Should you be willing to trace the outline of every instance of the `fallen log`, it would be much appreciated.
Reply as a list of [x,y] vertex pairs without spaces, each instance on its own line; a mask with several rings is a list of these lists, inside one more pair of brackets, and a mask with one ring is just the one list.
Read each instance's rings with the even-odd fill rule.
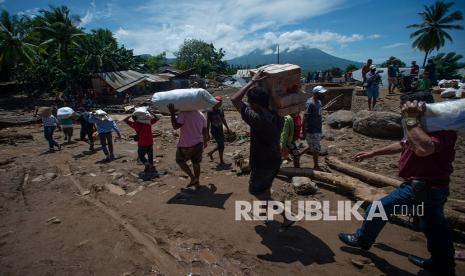
[[[309,168],[289,168],[281,168],[278,174],[290,177],[295,176],[305,176],[317,181],[328,183],[339,189],[335,191],[337,192],[345,194],[349,193],[350,197],[356,200],[361,200],[370,203],[387,195],[387,193],[382,189],[373,187],[359,180],[349,176],[345,176],[319,171],[315,171]],[[465,215],[461,214],[461,213],[448,208],[444,208],[444,213],[450,227],[463,231],[465,231]]]
[[326,164],[331,168],[346,174],[353,177],[357,178],[371,185],[378,187],[387,187],[385,186],[399,187],[402,182],[398,180],[365,170],[349,164],[345,163],[334,157],[326,157]]

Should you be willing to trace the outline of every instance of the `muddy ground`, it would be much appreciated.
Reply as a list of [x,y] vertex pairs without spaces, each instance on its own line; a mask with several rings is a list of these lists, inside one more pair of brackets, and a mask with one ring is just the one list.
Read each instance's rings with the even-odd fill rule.
[[[202,188],[197,192],[182,190],[188,181],[174,161],[177,133],[171,130],[169,118],[164,116],[154,127],[156,163],[158,169],[167,173],[158,179],[144,182],[137,177],[143,168],[137,163],[136,144],[129,136],[134,134],[124,123],[120,122],[124,139],[115,143],[116,160],[110,163],[102,163],[103,155],[100,151],[93,153],[87,151],[87,144],[76,140],[70,145],[64,145],[63,150],[52,154],[45,153],[47,145],[39,125],[23,126],[0,130],[0,134],[25,134],[33,136],[33,140],[6,141],[0,147],[0,275],[189,275],[307,275],[312,272],[321,275],[415,275],[421,270],[408,262],[407,255],[412,253],[427,258],[426,242],[423,234],[392,224],[388,224],[371,250],[367,252],[346,247],[336,238],[340,231],[353,232],[359,225],[359,221],[311,221],[299,222],[286,233],[278,233],[279,222],[268,223],[235,220],[235,201],[253,199],[247,191],[248,175],[237,175],[235,167],[223,171],[217,168],[217,158],[212,162],[204,155],[201,179]],[[358,151],[392,142],[388,140],[374,139],[356,134],[349,128],[334,130],[325,127],[323,145],[329,148],[329,154],[351,163],[350,156]],[[275,179],[272,195],[279,199],[311,199],[336,201],[345,197],[321,188],[317,194],[309,196],[297,196],[287,179]],[[451,197],[465,199],[464,178],[464,141],[460,140],[457,146],[456,170],[452,178]],[[356,165],[395,178],[397,170],[397,156],[375,158]],[[235,111],[227,111],[226,116],[231,128],[244,137],[248,130]],[[226,158],[230,163],[233,153],[248,154],[248,141],[227,143]],[[383,94],[379,110],[395,110],[398,104],[397,97]],[[365,108],[365,97],[354,97],[353,110]],[[227,98],[234,90],[223,90],[215,93],[225,95],[226,109],[231,109]],[[465,263],[457,261],[457,275],[465,275]],[[313,167],[311,158],[304,156],[302,162],[304,167]],[[56,133],[55,137],[63,143],[62,133]],[[79,126],[75,126],[75,138],[78,138]],[[122,115],[115,115],[114,119],[122,119]],[[215,145],[210,142],[207,151]]]

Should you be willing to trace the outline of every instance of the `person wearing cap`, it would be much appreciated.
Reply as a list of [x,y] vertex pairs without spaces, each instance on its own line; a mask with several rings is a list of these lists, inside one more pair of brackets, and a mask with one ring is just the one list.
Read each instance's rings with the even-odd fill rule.
[[309,98],[306,104],[306,110],[304,115],[302,133],[302,138],[307,140],[308,148],[306,151],[308,151],[312,154],[313,158],[314,165],[314,169],[320,169],[318,159],[321,148],[320,144],[322,131],[322,105],[321,101],[328,90],[322,86],[317,86],[313,88],[313,96]]
[[367,90],[368,104],[368,108],[370,111],[373,110],[376,104],[377,100],[379,96],[379,84],[381,81],[381,76],[377,73],[377,69],[375,65],[370,66],[370,72],[366,73]]
[[121,134],[119,129],[116,123],[107,113],[102,110],[97,110],[95,113],[90,115],[88,121],[96,126],[102,148],[102,150],[106,157],[104,161],[108,162],[115,159],[113,148],[113,144],[112,131],[115,130],[117,134],[119,139],[121,139]]
[[207,130],[212,136],[216,142],[216,147],[207,154],[213,162],[213,154],[218,150],[220,162],[219,166],[224,168],[231,165],[224,162],[224,151],[225,147],[224,143],[225,137],[224,138],[223,124],[229,134],[230,130],[226,121],[223,109],[221,108],[222,104],[222,96],[215,96],[215,98],[218,102],[212,109],[207,112]]
[[366,75],[370,70],[371,65],[372,67],[372,59],[368,59],[366,64],[363,65],[362,70],[362,80],[363,78],[362,84],[364,88],[366,84]]

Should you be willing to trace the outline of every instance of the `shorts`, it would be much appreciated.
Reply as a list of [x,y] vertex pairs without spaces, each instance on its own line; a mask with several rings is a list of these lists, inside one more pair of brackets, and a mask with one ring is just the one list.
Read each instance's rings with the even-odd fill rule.
[[388,80],[389,83],[392,84],[396,85],[397,83],[397,77],[389,77]]
[[321,151],[321,147],[320,143],[321,139],[321,133],[307,133],[306,138],[306,142],[307,140],[308,147],[311,153],[318,153]]
[[203,147],[203,143],[199,143],[191,147],[178,147],[176,153],[176,162],[179,163],[184,163],[188,161],[190,159],[193,164],[197,164],[202,161]]
[[377,99],[379,96],[379,88],[377,87],[368,87],[367,92],[367,94],[368,98],[372,98]]
[[211,134],[215,141],[216,141],[217,145],[219,151],[223,151],[225,147],[224,143],[225,139],[222,125],[221,127],[212,127],[211,130]]
[[279,171],[279,168],[275,169],[254,169],[252,168],[249,179],[249,193],[256,196],[262,194],[272,187],[272,183]]
[[292,157],[294,159],[298,159],[300,155],[300,153],[295,143],[296,142],[293,142],[286,145],[287,150],[288,148],[289,153]]

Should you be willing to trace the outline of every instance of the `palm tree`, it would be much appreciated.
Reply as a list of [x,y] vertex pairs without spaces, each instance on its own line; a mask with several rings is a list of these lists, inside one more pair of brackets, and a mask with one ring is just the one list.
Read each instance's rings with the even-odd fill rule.
[[39,19],[39,27],[36,28],[44,35],[46,40],[41,43],[41,45],[54,45],[51,47],[56,47],[56,52],[58,60],[62,61],[67,59],[70,45],[76,45],[76,37],[83,35],[82,30],[77,26],[80,21],[79,16],[70,15],[70,10],[65,6],[55,7],[50,5],[50,10],[43,9],[39,11],[42,14]]
[[0,72],[1,70],[5,79],[9,80],[21,64],[31,64],[37,56],[36,53],[37,46],[27,42],[27,39],[30,33],[27,29],[20,27],[24,22],[25,18],[20,19],[15,15],[10,16],[10,14],[4,9],[0,15]]
[[457,24],[451,24],[455,21],[463,20],[463,16],[461,11],[455,11],[449,14],[448,15],[449,10],[454,4],[454,2],[450,2],[446,3],[442,1],[437,1],[434,5],[424,6],[424,11],[418,14],[422,17],[423,22],[419,24],[415,24],[407,26],[409,28],[414,28],[419,29],[411,34],[410,37],[415,39],[412,44],[413,47],[425,52],[425,56],[423,66],[424,67],[429,53],[435,49],[438,50],[444,46],[446,39],[452,42],[452,37],[445,30],[462,30],[464,26]]

